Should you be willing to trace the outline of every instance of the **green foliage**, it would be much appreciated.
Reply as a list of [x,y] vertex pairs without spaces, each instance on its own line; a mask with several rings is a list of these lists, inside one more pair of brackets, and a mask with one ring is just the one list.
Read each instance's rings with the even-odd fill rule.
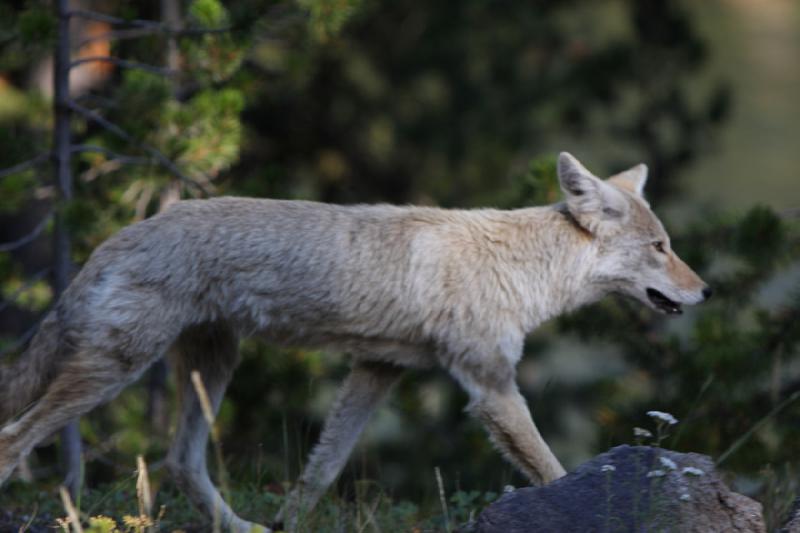
[[363,0],[298,0],[298,3],[309,12],[310,16],[308,24],[313,38],[321,42],[325,42],[339,34],[343,27],[347,22],[360,8]]
[[190,17],[199,27],[210,28],[214,28],[223,27],[228,21],[227,12],[221,3],[216,0],[195,0],[188,6],[188,13]]
[[52,289],[46,281],[40,281],[30,284],[24,284],[24,279],[16,278],[7,278],[7,282],[2,285],[2,296],[6,299],[13,297],[16,305],[21,309],[36,312],[40,312],[46,309],[52,301]]
[[45,6],[35,6],[24,11],[20,14],[17,22],[19,30],[19,36],[21,43],[25,46],[52,46],[55,42],[57,30],[57,22],[50,9]]
[[488,505],[492,503],[498,498],[498,494],[493,492],[482,492],[473,490],[471,491],[458,491],[451,495],[448,502],[448,510],[450,518],[455,524],[465,524],[472,520]]
[[556,203],[561,200],[561,192],[556,171],[557,157],[553,155],[548,155],[530,160],[526,173],[517,177],[514,183],[517,186],[511,189],[515,192],[509,203],[513,204],[519,201],[524,205],[546,205]]
[[103,516],[97,516],[89,518],[89,527],[83,530],[94,533],[117,533],[119,530],[117,524],[112,518]]
[[22,9],[9,3],[0,4],[0,71],[6,71],[10,69],[17,69],[29,64],[33,58],[41,57],[48,52],[55,40],[57,24],[48,2],[37,0],[27,1]]
[[215,176],[220,172],[227,169],[238,160],[242,130],[239,117],[244,105],[243,97],[240,91],[230,88],[218,90],[204,90],[185,103],[171,102],[163,109],[161,128],[152,134],[153,144],[163,148],[164,152],[171,155],[190,176]]
[[72,234],[79,238],[84,237],[89,233],[95,229],[94,227],[98,219],[98,213],[94,206],[86,200],[78,198],[71,201],[61,207],[66,226]]
[[32,193],[37,183],[35,172],[31,170],[26,170],[0,179],[0,214],[6,214],[16,212],[25,201],[30,199]]
[[736,251],[740,254],[755,267],[766,268],[775,260],[781,258],[781,250],[786,247],[787,241],[783,225],[779,216],[767,207],[760,206],[752,208],[741,221],[737,229],[736,240]]
[[[154,525],[158,531],[192,530],[197,528],[197,511],[166,477],[153,473],[151,481],[155,496],[155,510],[159,510],[156,517],[140,517],[134,478],[129,476],[113,484],[84,489],[80,510],[85,522],[84,531],[95,533],[139,533],[147,524]],[[409,501],[396,501],[379,490],[366,490],[350,499],[334,494],[326,495],[313,512],[300,518],[298,532],[309,532],[357,531],[361,530],[445,532],[444,518],[439,507],[421,508]],[[8,516],[26,520],[31,509],[38,509],[30,525],[43,528],[52,527],[59,523],[64,527],[65,511],[60,505],[55,488],[37,492],[22,484],[12,484],[13,496],[5,501],[4,511],[9,514],[0,516],[0,527],[17,523],[3,523]],[[284,495],[256,485],[243,485],[234,489],[230,497],[231,503],[248,519],[267,523],[271,521],[284,501]],[[493,501],[498,496],[493,493],[459,492],[452,495],[448,503],[451,525],[460,525],[475,514],[476,510]],[[364,487],[375,486],[367,481],[357,483]]]
[[138,138],[142,138],[154,129],[159,128],[162,108],[171,97],[172,91],[170,80],[158,75],[142,71],[130,70],[124,72],[122,81],[115,95],[119,103],[119,107],[129,113],[136,114],[125,125],[128,131]]
[[[476,2],[454,5],[416,1],[399,3],[385,2],[364,4],[331,46],[303,46],[302,36],[287,30],[274,38],[254,42],[252,61],[261,73],[279,72],[277,79],[255,80],[246,90],[258,98],[249,98],[252,133],[270,138],[274,150],[247,152],[249,164],[236,174],[236,187],[258,183],[264,194],[336,201],[432,202],[447,206],[509,205],[514,176],[525,171],[526,154],[552,152],[568,143],[576,151],[584,139],[591,139],[606,170],[618,170],[646,159],[654,178],[648,192],[654,200],[676,190],[676,174],[697,155],[698,136],[717,128],[707,115],[717,87],[699,89],[690,84],[703,55],[692,51],[702,47],[684,9],[672,3],[645,2],[664,17],[648,20],[640,3],[551,2],[503,4]],[[265,184],[264,168],[280,163],[281,174]],[[670,65],[662,70],[643,65]]]
[[[188,69],[192,73],[192,77],[202,83],[218,83],[229,79],[239,68],[244,57],[245,43],[237,41],[230,32],[205,34],[199,39],[184,39],[181,43]],[[189,7],[189,19],[194,27],[205,28],[223,28],[228,26],[229,20],[228,13],[219,0],[194,0]]]

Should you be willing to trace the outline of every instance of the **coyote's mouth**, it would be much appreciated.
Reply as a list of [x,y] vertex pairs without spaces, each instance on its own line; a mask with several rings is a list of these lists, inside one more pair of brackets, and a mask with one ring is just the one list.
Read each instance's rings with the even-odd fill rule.
[[649,287],[646,291],[649,299],[659,310],[669,314],[682,314],[681,304],[670,299],[658,290]]

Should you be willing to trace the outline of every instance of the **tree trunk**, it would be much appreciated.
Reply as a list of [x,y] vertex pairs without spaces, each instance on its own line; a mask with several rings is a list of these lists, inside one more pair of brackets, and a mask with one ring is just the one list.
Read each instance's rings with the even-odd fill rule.
[[[55,119],[53,149],[55,168],[55,184],[59,194],[55,214],[54,251],[54,302],[58,299],[70,282],[73,269],[70,254],[71,247],[69,232],[64,219],[64,208],[72,199],[71,148],[69,92],[70,50],[70,22],[68,0],[57,0],[56,5],[59,32],[54,53],[54,111]],[[63,481],[73,498],[77,498],[81,480],[81,443],[77,420],[70,422],[61,432],[61,466],[65,477]]]

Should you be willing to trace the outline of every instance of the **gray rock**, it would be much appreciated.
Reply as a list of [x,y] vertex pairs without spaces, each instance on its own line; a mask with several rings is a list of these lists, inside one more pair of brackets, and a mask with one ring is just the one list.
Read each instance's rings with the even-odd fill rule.
[[484,510],[469,530],[480,533],[643,532],[663,531],[688,532],[765,532],[761,504],[749,498],[730,491],[717,474],[709,457],[692,453],[684,454],[658,448],[626,445],[617,447],[588,461],[566,476],[543,487],[522,488],[505,495]]
[[800,533],[800,497],[794,501],[790,515],[789,520],[780,531],[780,533]]

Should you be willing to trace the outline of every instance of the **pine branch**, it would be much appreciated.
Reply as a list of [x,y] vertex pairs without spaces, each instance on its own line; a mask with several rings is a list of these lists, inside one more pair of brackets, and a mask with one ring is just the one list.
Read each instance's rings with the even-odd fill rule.
[[96,145],[88,145],[82,144],[80,145],[74,145],[70,148],[72,153],[85,153],[90,152],[101,153],[110,157],[110,161],[117,162],[121,164],[147,164],[151,162],[152,158],[134,156],[130,156],[118,153],[114,151],[104,147]]
[[130,69],[135,69],[153,73],[162,76],[169,77],[175,75],[176,71],[169,69],[152,65],[122,59],[110,56],[91,56],[76,60],[70,63],[69,68],[70,70],[83,64],[94,62],[104,62],[111,63],[120,67]]
[[126,19],[108,15],[94,11],[88,10],[75,9],[67,12],[67,16],[72,17],[105,22],[113,25],[140,28],[147,28],[159,31],[163,31],[164,25],[157,21],[137,19]]
[[214,34],[227,33],[233,31],[233,27],[211,28],[191,28],[179,29],[161,25],[158,27],[137,27],[115,30],[92,36],[83,39],[74,46],[74,50],[95,42],[114,41],[118,41],[138,38],[155,34],[162,34],[170,36],[187,37],[197,37],[210,34]]
[[[147,30],[151,33],[162,33],[171,35],[186,36],[201,36],[207,34],[233,32],[233,28],[229,26],[218,28],[174,28],[157,21],[138,19],[126,19],[108,15],[94,11],[77,9],[68,11],[67,16],[105,22],[112,25]],[[94,40],[102,40],[106,39],[108,34],[102,34],[86,40],[80,44],[85,44]]]
[[152,146],[139,142],[131,135],[119,126],[111,122],[95,112],[82,106],[73,100],[70,100],[68,104],[73,111],[87,119],[96,123],[111,133],[142,150],[151,156],[162,166],[179,179],[206,195],[212,194],[205,185],[184,174],[171,159]]
[[51,156],[51,152],[43,152],[33,158],[15,165],[2,170],[0,170],[0,179],[23,171],[33,167],[39,164]]
[[0,359],[11,353],[13,353],[26,344],[35,334],[40,324],[41,320],[37,320],[36,323],[27,330],[15,341],[10,345],[1,350],[0,351]]
[[30,288],[44,277],[51,271],[50,266],[30,276],[23,285],[16,290],[4,300],[0,300],[0,312],[4,311],[7,308],[13,303],[17,301],[21,294]]
[[0,252],[9,252],[20,248],[28,244],[33,241],[42,233],[52,216],[52,212],[51,212],[41,220],[31,232],[24,236],[14,241],[0,244]]
[[118,106],[118,102],[110,98],[96,94],[86,92],[82,94],[75,97],[75,102],[82,102],[86,103],[91,102],[96,104],[96,106],[108,108],[114,108]]
[[87,37],[81,40],[73,46],[73,50],[78,50],[87,45],[96,42],[118,41],[138,38],[158,33],[158,29],[148,28],[130,28],[126,29],[118,29]]

